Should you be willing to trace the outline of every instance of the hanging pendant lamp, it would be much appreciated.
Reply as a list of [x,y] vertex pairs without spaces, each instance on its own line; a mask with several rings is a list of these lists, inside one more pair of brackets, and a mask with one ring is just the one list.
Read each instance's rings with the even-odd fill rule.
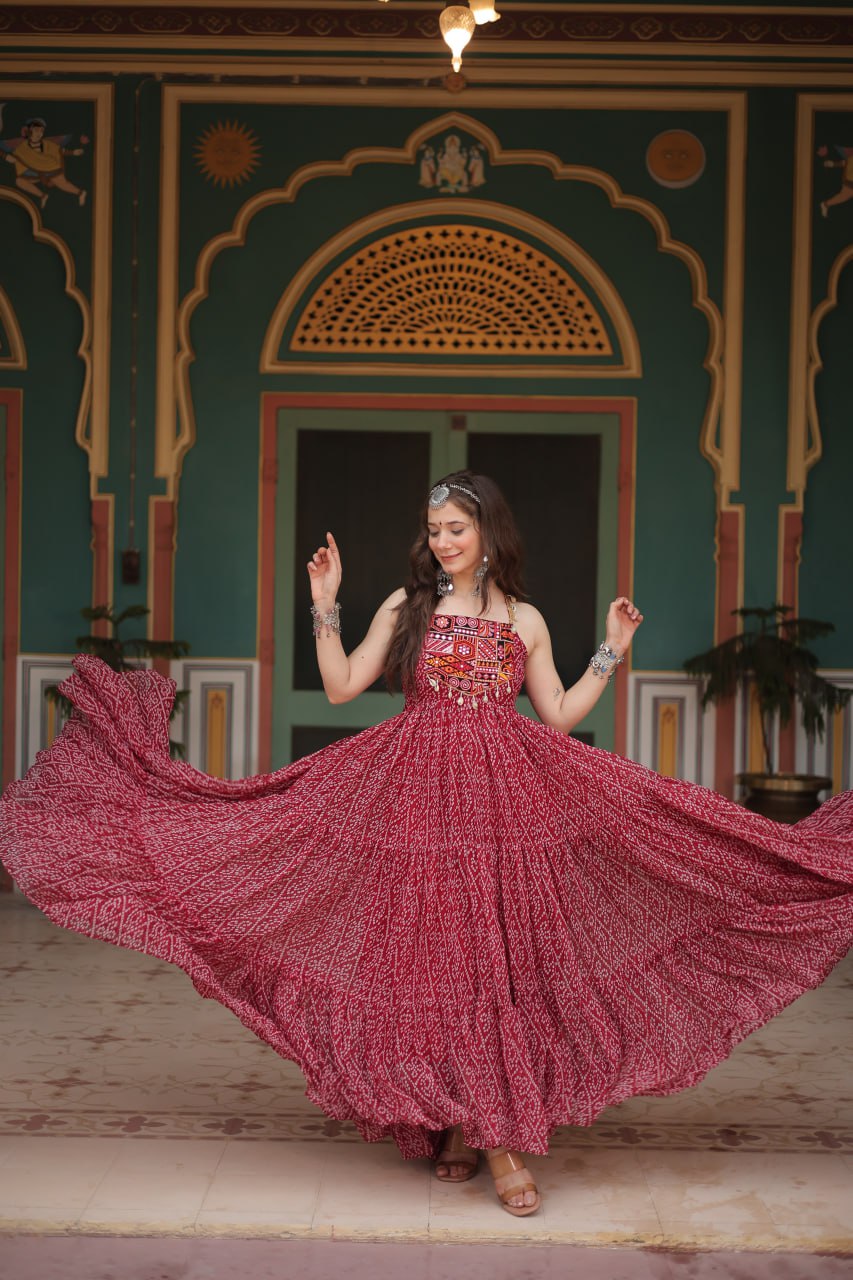
[[473,14],[476,24],[479,25],[496,21],[500,19],[500,14],[498,13],[492,0],[468,0],[469,7]]
[[476,25],[473,13],[466,5],[447,5],[440,14],[439,23],[441,33],[452,54],[452,67],[455,72],[460,72],[462,52],[470,41]]
[[[500,17],[493,0],[468,0],[468,4],[453,4],[446,1],[439,18],[439,25],[442,36],[451,51],[453,72],[459,73],[461,68],[462,53],[470,41],[477,25],[498,21]],[[390,0],[380,0],[386,4]]]

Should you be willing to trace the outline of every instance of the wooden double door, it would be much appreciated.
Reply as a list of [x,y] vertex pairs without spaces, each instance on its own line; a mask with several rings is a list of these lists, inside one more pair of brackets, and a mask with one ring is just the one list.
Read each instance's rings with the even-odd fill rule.
[[[515,513],[524,540],[527,594],[548,620],[557,666],[567,684],[578,678],[602,634],[606,608],[616,589],[618,418],[614,413],[476,412],[459,413],[417,409],[284,409],[278,419],[279,487],[276,507],[275,664],[272,723],[273,765],[278,766],[395,714],[402,706],[401,694],[390,696],[381,682],[348,705],[331,706],[322,691],[309,618],[310,594],[306,562],[331,529],[341,549],[344,576],[340,597],[345,648],[351,650],[362,638],[379,603],[406,580],[409,550],[418,532],[419,513],[431,485],[445,473],[467,467],[496,479]],[[580,728],[578,735],[603,747],[613,746],[613,704],[607,696]],[[518,708],[533,715],[529,702],[522,697]]]

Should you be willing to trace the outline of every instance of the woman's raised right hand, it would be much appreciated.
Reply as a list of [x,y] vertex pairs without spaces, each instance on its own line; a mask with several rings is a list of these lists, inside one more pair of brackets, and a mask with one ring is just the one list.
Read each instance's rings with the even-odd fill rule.
[[342,570],[339,550],[332,534],[328,532],[326,536],[328,546],[319,547],[307,565],[311,585],[312,599],[315,605],[322,606],[328,611],[335,603],[342,578]]

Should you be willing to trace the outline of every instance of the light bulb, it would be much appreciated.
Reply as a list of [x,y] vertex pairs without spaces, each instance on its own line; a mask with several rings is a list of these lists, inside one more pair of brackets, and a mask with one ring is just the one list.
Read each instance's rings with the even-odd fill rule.
[[469,7],[472,11],[476,25],[481,25],[487,23],[496,21],[500,19],[500,14],[498,13],[492,0],[468,0]]
[[476,25],[473,13],[467,6],[457,5],[450,5],[443,10],[439,19],[441,33],[452,54],[452,67],[457,73],[461,68],[461,53],[470,41]]

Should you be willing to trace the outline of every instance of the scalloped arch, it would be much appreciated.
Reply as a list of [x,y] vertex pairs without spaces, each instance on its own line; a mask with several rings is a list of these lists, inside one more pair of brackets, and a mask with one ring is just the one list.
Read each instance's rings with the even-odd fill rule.
[[[609,278],[576,243],[548,223],[518,209],[484,200],[438,199],[384,209],[347,227],[318,250],[293,277],[274,310],[262,348],[260,368],[265,373],[316,371],[372,373],[378,371],[465,374],[483,368],[492,376],[640,376],[642,371],[638,339],[627,310]],[[302,356],[314,350],[328,356],[350,353],[362,357],[359,363],[335,364]],[[403,364],[388,356],[435,356],[456,362]],[[607,325],[589,295],[590,286],[604,308],[618,345],[616,362]],[[491,224],[441,220],[448,213],[491,219]],[[325,274],[327,265],[356,244],[360,244],[332,273]],[[299,318],[286,355],[282,350],[290,323],[297,312]],[[424,219],[424,225],[400,229],[400,223]],[[480,356],[475,366],[457,358]],[[546,250],[530,243],[533,236]]]
[[656,205],[642,197],[625,194],[612,175],[588,166],[565,164],[554,153],[532,150],[503,151],[497,135],[480,121],[454,110],[415,129],[402,148],[362,147],[350,151],[339,161],[315,161],[300,168],[282,188],[260,192],[241,206],[230,231],[219,234],[205,245],[197,260],[194,285],[179,306],[177,318],[177,352],[174,365],[174,390],[178,411],[178,432],[166,427],[171,417],[170,404],[162,403],[157,422],[163,423],[156,444],[156,473],[168,479],[170,490],[179,476],[183,458],[195,441],[196,431],[189,382],[189,368],[195,357],[189,329],[195,308],[208,294],[211,268],[220,251],[244,244],[250,222],[260,210],[282,203],[293,203],[304,184],[322,177],[349,177],[360,164],[375,163],[410,165],[416,162],[419,147],[431,137],[452,128],[463,130],[483,143],[492,165],[533,165],[545,168],[556,180],[583,181],[602,189],[614,209],[637,212],[654,228],[658,250],[678,257],[688,268],[694,304],[708,322],[709,338],[703,365],[709,375],[711,386],[700,436],[700,450],[713,467],[719,486],[726,488],[726,455],[716,436],[723,399],[723,320],[718,308],[709,295],[706,270],[699,253],[672,237],[667,219]]
[[819,345],[819,332],[824,319],[838,304],[839,287],[843,273],[853,261],[853,245],[847,245],[837,256],[829,272],[826,295],[814,311],[810,319],[808,333],[807,406],[807,420],[808,432],[803,453],[789,462],[789,487],[798,493],[800,502],[805,489],[808,471],[820,459],[823,449],[819,415],[816,398],[816,380],[824,366]]
[[33,237],[37,242],[50,244],[59,254],[65,270],[65,292],[78,306],[82,319],[82,332],[77,354],[84,364],[84,382],[75,424],[75,441],[89,458],[90,475],[96,473],[96,451],[87,432],[92,395],[92,320],[89,304],[76,283],[74,263],[69,247],[61,237],[44,227],[39,213],[32,201],[15,190],[0,188],[0,197],[23,208],[30,218],[33,229]]
[[26,350],[22,333],[14,309],[8,296],[0,285],[0,369],[26,369],[27,365]]

